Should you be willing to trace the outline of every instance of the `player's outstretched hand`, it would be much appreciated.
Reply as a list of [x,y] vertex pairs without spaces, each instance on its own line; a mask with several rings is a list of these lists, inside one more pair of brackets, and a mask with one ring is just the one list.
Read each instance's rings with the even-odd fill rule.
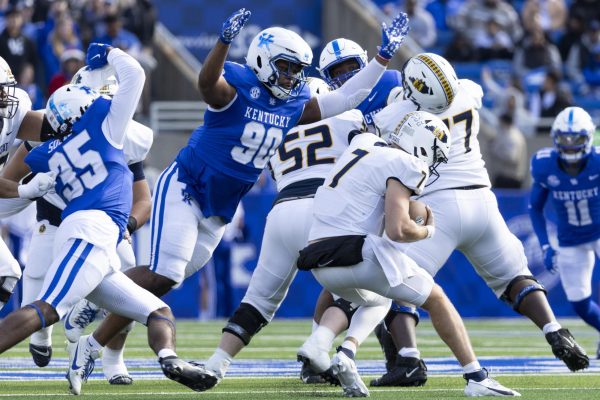
[[47,173],[38,173],[26,184],[19,185],[17,189],[20,198],[27,199],[33,199],[38,198],[43,196],[50,191],[54,189],[55,184],[56,172],[49,172]]
[[409,30],[409,19],[406,13],[399,13],[392,21],[390,26],[388,27],[384,21],[381,25],[382,29],[382,43],[379,49],[379,56],[387,60],[390,60],[398,49],[402,44]]
[[223,23],[222,29],[220,35],[220,40],[225,44],[230,44],[233,40],[236,37],[247,22],[251,15],[251,11],[244,9],[246,8],[242,8],[234,13]]
[[557,252],[553,248],[551,245],[547,244],[542,247],[543,252],[544,264],[547,270],[553,273],[557,272],[557,265],[556,261],[557,257]]
[[109,45],[100,43],[90,43],[86,56],[86,63],[90,70],[98,69],[104,66],[108,63],[107,57],[109,52],[111,48]]

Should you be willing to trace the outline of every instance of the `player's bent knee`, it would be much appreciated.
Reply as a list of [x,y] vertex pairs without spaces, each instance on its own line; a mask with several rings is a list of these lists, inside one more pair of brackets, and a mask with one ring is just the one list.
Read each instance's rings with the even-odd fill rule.
[[226,332],[238,337],[245,345],[249,344],[253,336],[269,323],[256,308],[247,303],[241,303],[222,331],[224,333]]
[[521,304],[526,297],[531,294],[539,291],[546,294],[547,292],[544,286],[533,276],[521,275],[514,278],[508,285],[506,289],[500,298],[508,304],[511,305],[514,310],[518,312]]
[[416,327],[420,321],[420,315],[415,307],[407,306],[400,305],[394,302],[391,308],[388,313],[384,319],[386,329],[389,331],[389,327],[390,327],[393,320],[399,315],[406,315],[414,319]]
[[337,298],[339,299],[334,300],[332,304],[328,307],[334,307],[340,309],[345,315],[347,319],[347,325],[346,329],[347,329],[352,318],[359,306],[349,301],[342,298]]
[[174,317],[169,307],[162,307],[152,312],[148,315],[146,325],[148,326],[154,321],[163,321],[171,325],[174,330],[175,328]]
[[45,328],[54,324],[59,320],[59,316],[55,308],[51,305],[45,302],[40,300],[33,301],[33,303],[23,306],[27,308],[31,308],[35,310],[40,320],[41,324],[41,329]]

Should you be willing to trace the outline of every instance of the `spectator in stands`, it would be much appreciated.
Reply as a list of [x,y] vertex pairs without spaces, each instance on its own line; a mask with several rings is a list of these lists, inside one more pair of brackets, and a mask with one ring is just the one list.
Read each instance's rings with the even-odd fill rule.
[[551,70],[560,71],[562,66],[562,61],[558,50],[556,46],[548,41],[543,30],[539,26],[528,34],[519,46],[517,46],[513,59],[513,65],[515,73],[522,77],[526,77],[527,74],[539,71],[546,71]]
[[26,64],[32,66],[37,65],[37,56],[34,42],[22,33],[23,24],[23,20],[20,9],[16,7],[12,7],[5,13],[6,22],[6,26],[0,35],[0,56],[4,58],[11,67],[13,74],[18,78],[21,74]]
[[573,105],[572,97],[568,87],[560,84],[561,77],[560,72],[551,70],[547,73],[542,86],[539,91],[532,94],[529,100],[529,108],[533,116],[540,118],[553,118],[561,111],[565,108]]
[[443,56],[447,59],[454,62],[467,62],[476,60],[476,51],[472,44],[471,40],[462,32],[456,32],[451,42],[446,49]]
[[50,33],[46,44],[42,50],[42,57],[45,69],[45,74],[47,82],[60,71],[60,57],[65,50],[72,49],[81,49],[82,45],[81,41],[76,32],[73,19],[68,14],[64,14],[57,19],[54,28]]
[[510,3],[504,0],[468,0],[462,7],[454,20],[449,22],[456,32],[465,32],[470,40],[474,42],[478,36],[485,34],[487,23],[492,19],[498,23],[501,30],[509,35],[515,44],[521,38],[522,34],[522,29],[518,14]]
[[577,15],[569,15],[567,22],[566,31],[561,37],[558,42],[557,46],[559,50],[562,59],[567,60],[571,49],[575,44],[580,42],[582,36],[585,31],[586,23],[584,19]]
[[134,57],[138,57],[141,51],[141,44],[138,38],[132,33],[123,28],[121,19],[119,15],[115,13],[106,15],[104,19],[106,26],[106,30],[105,34],[93,40],[95,42],[107,44],[125,51]]
[[527,0],[523,6],[521,13],[522,21],[526,31],[532,32],[538,26],[540,26],[544,32],[549,33],[564,30],[567,16],[567,12],[566,5],[564,0]]
[[[124,27],[135,35],[140,41],[144,49],[151,49],[154,33],[156,21],[156,12],[151,0],[131,0],[129,6],[123,10]],[[413,29],[414,25],[410,28]]]
[[476,48],[477,56],[478,60],[483,61],[494,59],[512,59],[514,46],[511,36],[501,29],[500,24],[493,18],[488,21],[486,26],[486,30],[476,38],[474,43]]
[[404,6],[400,8],[407,14],[410,19],[410,25],[411,27],[408,35],[419,44],[422,48],[429,48],[435,44],[437,36],[435,22],[431,14],[423,8],[422,0],[403,0]]
[[575,0],[571,5],[569,11],[569,15],[576,16],[585,21],[600,20],[600,0]]
[[531,136],[535,134],[537,120],[525,106],[525,96],[518,77],[514,75],[507,86],[502,86],[494,79],[491,70],[487,67],[482,68],[481,78],[485,91],[486,96],[491,96],[493,103],[492,114],[486,113],[482,108],[481,116],[487,120],[492,126],[500,126],[500,119],[502,115],[508,115],[512,117],[515,125],[524,135]]
[[17,8],[21,11],[21,14],[23,21],[22,33],[36,44],[38,35],[38,27],[37,23],[32,22],[32,19],[34,12],[36,4],[34,0],[19,0],[17,4]]
[[45,108],[45,99],[42,91],[39,86],[35,83],[34,74],[34,69],[33,64],[25,63],[22,68],[20,73],[17,77],[17,86],[25,91],[28,95],[32,103],[32,110],[39,110]]
[[63,52],[60,57],[60,70],[52,77],[48,86],[48,94],[50,95],[59,88],[70,82],[72,78],[79,69],[85,66],[85,53],[79,49],[68,49]]
[[78,20],[81,31],[81,37],[85,47],[95,38],[105,35],[106,31],[104,20],[107,15],[116,12],[115,6],[112,1],[102,0],[91,0],[86,2],[83,8],[79,12]]
[[591,87],[600,87],[600,21],[594,20],[589,23],[588,27],[578,43],[577,42],[572,46],[567,59],[567,73],[570,78],[576,82],[578,94],[587,94]]
[[494,188],[510,188],[515,189],[522,188],[528,172],[528,163],[527,144],[524,135],[513,123],[513,116],[509,114],[503,114],[499,119],[499,124],[496,130],[496,135],[490,143],[489,151],[490,163],[495,166],[494,170],[493,185]]

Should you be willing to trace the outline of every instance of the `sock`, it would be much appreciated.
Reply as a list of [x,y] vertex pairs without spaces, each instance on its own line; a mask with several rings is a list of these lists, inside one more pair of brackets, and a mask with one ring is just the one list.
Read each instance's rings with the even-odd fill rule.
[[593,327],[598,331],[600,331],[600,308],[596,302],[592,301],[591,297],[575,302],[571,302],[572,305],[575,311],[585,322]]
[[556,321],[552,321],[543,326],[543,331],[544,335],[549,333],[551,332],[555,332],[561,329],[561,325]]
[[389,302],[382,305],[370,306],[362,306],[357,309],[351,320],[346,336],[354,338],[359,345],[372,333],[375,328],[385,317],[389,310]]
[[177,355],[173,349],[165,348],[159,351],[157,355],[158,355],[159,359],[165,358],[168,357],[173,356],[177,357]]
[[225,375],[233,359],[234,358],[221,348],[217,348],[211,357],[206,361],[205,366],[206,368],[216,373],[219,378],[223,378]]
[[128,372],[126,367],[124,363],[123,354],[123,349],[115,350],[107,347],[103,350],[102,359],[102,369],[104,374],[107,379],[109,379],[116,375],[121,374],[127,374]]
[[30,338],[30,342],[32,345],[50,347],[52,344],[52,336],[51,338],[52,330],[52,326],[44,328],[32,334]]
[[331,348],[336,335],[332,330],[325,326],[319,326],[313,333],[309,339],[320,349],[323,349],[328,352]]
[[344,341],[341,346],[342,349],[346,349],[352,353],[352,357],[353,359],[357,351],[357,347],[355,343],[352,341],[348,340],[344,340]]
[[315,333],[313,332],[319,327],[319,323],[318,323],[314,320],[312,320],[312,328],[311,333]]
[[469,374],[478,371],[482,369],[479,362],[476,360],[462,367],[465,374]]
[[398,353],[401,357],[410,357],[420,359],[420,352],[417,348],[409,347],[402,347]]
[[89,335],[87,339],[87,341],[91,348],[95,351],[101,351],[103,348],[103,346],[99,344],[95,338],[94,339],[93,335]]

